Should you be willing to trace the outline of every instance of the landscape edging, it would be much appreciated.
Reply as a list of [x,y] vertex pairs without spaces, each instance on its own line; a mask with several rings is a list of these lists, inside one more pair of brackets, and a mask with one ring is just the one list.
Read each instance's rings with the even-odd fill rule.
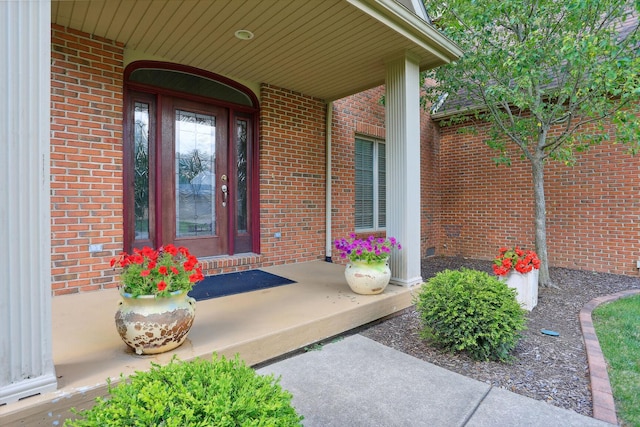
[[594,327],[592,317],[592,313],[595,308],[602,304],[614,301],[622,298],[640,294],[640,290],[631,290],[623,291],[593,299],[582,308],[579,315],[579,318],[586,350],[590,379],[593,407],[593,418],[613,424],[618,425],[615,406],[606,364]]

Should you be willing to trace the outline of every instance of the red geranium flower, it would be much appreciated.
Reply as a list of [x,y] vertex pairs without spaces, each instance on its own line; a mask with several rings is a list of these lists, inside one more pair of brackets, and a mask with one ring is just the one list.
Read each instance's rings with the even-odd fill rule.
[[134,249],[133,254],[120,253],[118,257],[113,258],[110,263],[112,267],[118,266],[122,268],[121,277],[123,291],[134,296],[146,295],[167,296],[174,291],[190,291],[194,284],[204,279],[201,265],[195,256],[191,255],[187,248],[167,245],[157,250],[147,247],[140,249]]
[[520,273],[525,274],[535,269],[539,269],[540,265],[540,261],[535,251],[523,250],[518,247],[512,248],[500,247],[498,257],[494,259],[493,269],[495,274],[499,276],[505,276],[513,269]]

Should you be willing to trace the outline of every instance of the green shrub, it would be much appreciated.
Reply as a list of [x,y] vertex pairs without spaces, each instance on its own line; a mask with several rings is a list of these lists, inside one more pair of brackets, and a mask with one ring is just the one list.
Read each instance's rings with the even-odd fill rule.
[[414,300],[423,324],[422,336],[449,351],[464,351],[476,360],[509,360],[509,354],[519,340],[519,332],[525,328],[525,313],[516,300],[516,291],[487,273],[463,268],[455,271],[449,270],[441,272],[424,284]]
[[173,361],[164,367],[153,363],[150,372],[138,372],[114,386],[109,383],[109,399],[97,398],[95,406],[88,410],[76,412],[81,418],[66,421],[64,426],[162,426],[166,427],[203,426],[300,426],[303,418],[297,414],[291,404],[291,394],[279,386],[279,379],[274,379],[273,375],[260,376],[237,357],[232,361],[214,355],[212,361],[197,359],[189,362]]

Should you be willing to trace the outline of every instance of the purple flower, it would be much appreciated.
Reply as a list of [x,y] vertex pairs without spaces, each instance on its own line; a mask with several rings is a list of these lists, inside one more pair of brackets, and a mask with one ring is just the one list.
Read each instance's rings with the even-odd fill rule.
[[358,239],[356,233],[350,233],[349,239],[335,239],[334,244],[335,248],[339,251],[342,258],[347,258],[353,261],[364,261],[369,263],[382,261],[388,257],[394,248],[401,249],[400,245],[396,239],[392,237],[387,238],[370,235],[365,239]]

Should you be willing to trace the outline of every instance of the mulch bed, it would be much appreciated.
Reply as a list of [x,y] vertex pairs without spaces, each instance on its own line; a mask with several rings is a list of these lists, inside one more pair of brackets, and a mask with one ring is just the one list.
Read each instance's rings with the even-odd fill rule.
[[[514,358],[510,363],[490,362],[477,362],[463,354],[446,353],[431,345],[420,338],[421,325],[419,316],[413,308],[406,309],[401,314],[370,326],[360,331],[362,335],[393,348],[444,368],[492,385],[592,417],[592,404],[586,355],[578,316],[580,311],[586,303],[597,297],[629,289],[640,289],[640,278],[635,277],[559,268],[550,268],[551,279],[559,289],[540,288],[538,304],[528,315],[527,329],[512,354]],[[425,281],[440,271],[465,267],[492,273],[491,262],[455,257],[431,257],[422,261],[422,276]],[[559,332],[559,337],[541,334],[541,328]]]

